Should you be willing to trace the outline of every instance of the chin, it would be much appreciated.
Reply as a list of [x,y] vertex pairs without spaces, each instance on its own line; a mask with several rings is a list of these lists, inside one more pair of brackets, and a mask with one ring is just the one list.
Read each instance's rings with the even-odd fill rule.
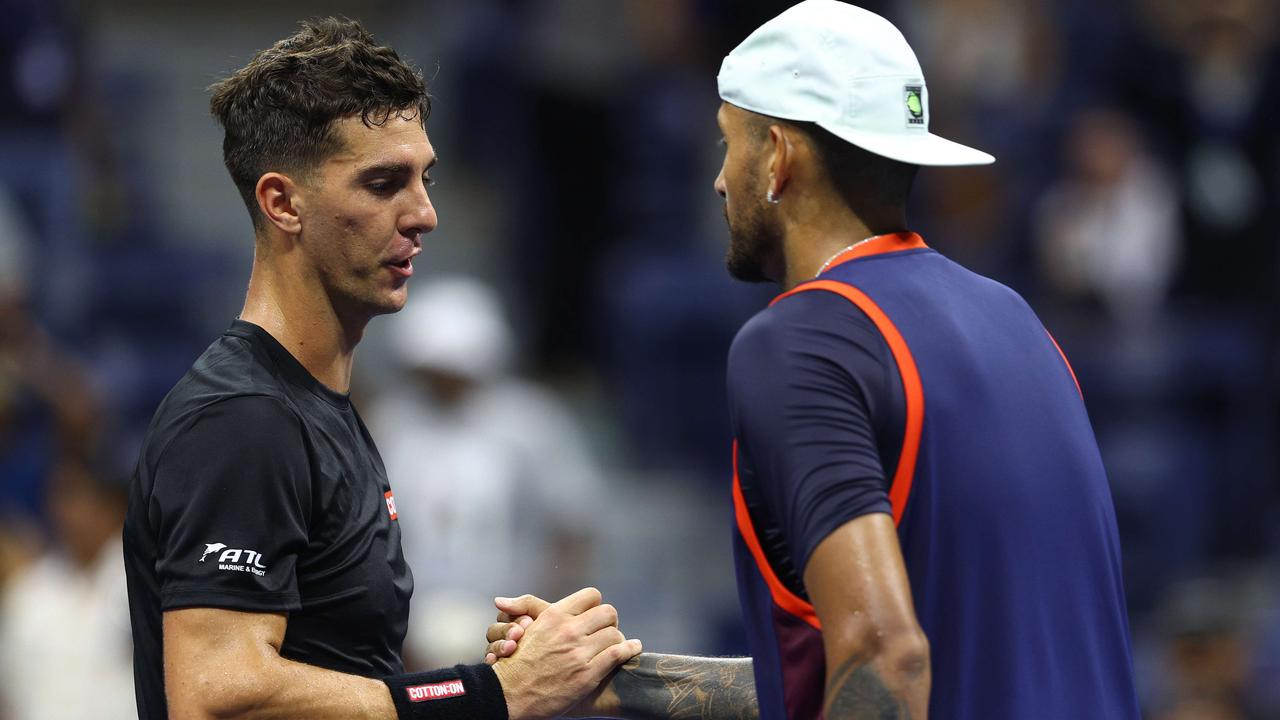
[[725,265],[730,276],[737,280],[752,283],[780,282],[783,274],[776,272],[781,263],[777,262],[779,253],[771,252],[763,236],[751,236],[754,242],[748,241],[742,235],[734,235],[731,231],[731,242],[725,257]]
[[365,314],[370,317],[396,313],[404,308],[408,300],[407,288],[401,287],[381,294],[377,296],[365,298],[360,304]]
[[407,305],[407,295],[401,294],[378,305],[375,310],[375,314],[392,314],[400,311]]

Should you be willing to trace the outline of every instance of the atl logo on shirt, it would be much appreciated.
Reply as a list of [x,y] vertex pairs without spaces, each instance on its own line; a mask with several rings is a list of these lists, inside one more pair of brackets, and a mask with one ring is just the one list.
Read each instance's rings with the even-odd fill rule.
[[262,555],[254,550],[230,548],[222,543],[211,543],[206,545],[204,552],[198,562],[203,563],[214,553],[220,553],[217,561],[219,570],[250,573],[259,576],[264,576],[267,568],[261,563]]

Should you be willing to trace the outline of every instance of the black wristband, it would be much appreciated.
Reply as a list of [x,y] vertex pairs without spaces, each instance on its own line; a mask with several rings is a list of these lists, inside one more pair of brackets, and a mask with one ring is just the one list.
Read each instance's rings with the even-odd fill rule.
[[472,665],[458,665],[448,669],[386,677],[382,680],[388,685],[399,720],[509,720],[507,706],[501,684],[492,668],[485,664]]

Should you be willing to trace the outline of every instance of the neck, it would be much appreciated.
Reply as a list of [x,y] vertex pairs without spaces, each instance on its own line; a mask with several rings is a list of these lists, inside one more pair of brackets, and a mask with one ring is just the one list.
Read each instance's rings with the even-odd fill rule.
[[355,348],[369,319],[343,319],[313,272],[304,271],[286,258],[264,258],[261,253],[256,253],[245,303],[239,318],[263,328],[299,361],[308,372],[328,388],[341,393],[349,392]]
[[906,229],[905,212],[901,207],[863,216],[854,212],[841,202],[796,202],[783,219],[784,233],[783,246],[786,263],[786,274],[781,284],[784,292],[815,277],[826,262],[854,243],[867,238]]

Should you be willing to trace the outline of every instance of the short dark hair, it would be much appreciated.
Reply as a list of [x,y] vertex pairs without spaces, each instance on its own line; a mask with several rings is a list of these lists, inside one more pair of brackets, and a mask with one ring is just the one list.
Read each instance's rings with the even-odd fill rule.
[[368,127],[382,125],[393,115],[418,119],[424,126],[430,111],[430,100],[421,73],[398,57],[393,49],[375,44],[371,35],[356,21],[337,16],[304,21],[297,33],[256,54],[246,66],[211,86],[211,111],[225,131],[223,146],[224,162],[257,227],[262,220],[255,197],[255,187],[262,174],[274,170],[306,174],[342,147],[333,130],[333,121],[358,115]]
[[762,137],[767,136],[770,125],[780,125],[795,129],[809,138],[817,151],[827,176],[846,205],[855,211],[904,207],[920,166],[890,159],[867,151],[835,135],[814,123],[785,120],[757,114],[753,119],[756,132]]

